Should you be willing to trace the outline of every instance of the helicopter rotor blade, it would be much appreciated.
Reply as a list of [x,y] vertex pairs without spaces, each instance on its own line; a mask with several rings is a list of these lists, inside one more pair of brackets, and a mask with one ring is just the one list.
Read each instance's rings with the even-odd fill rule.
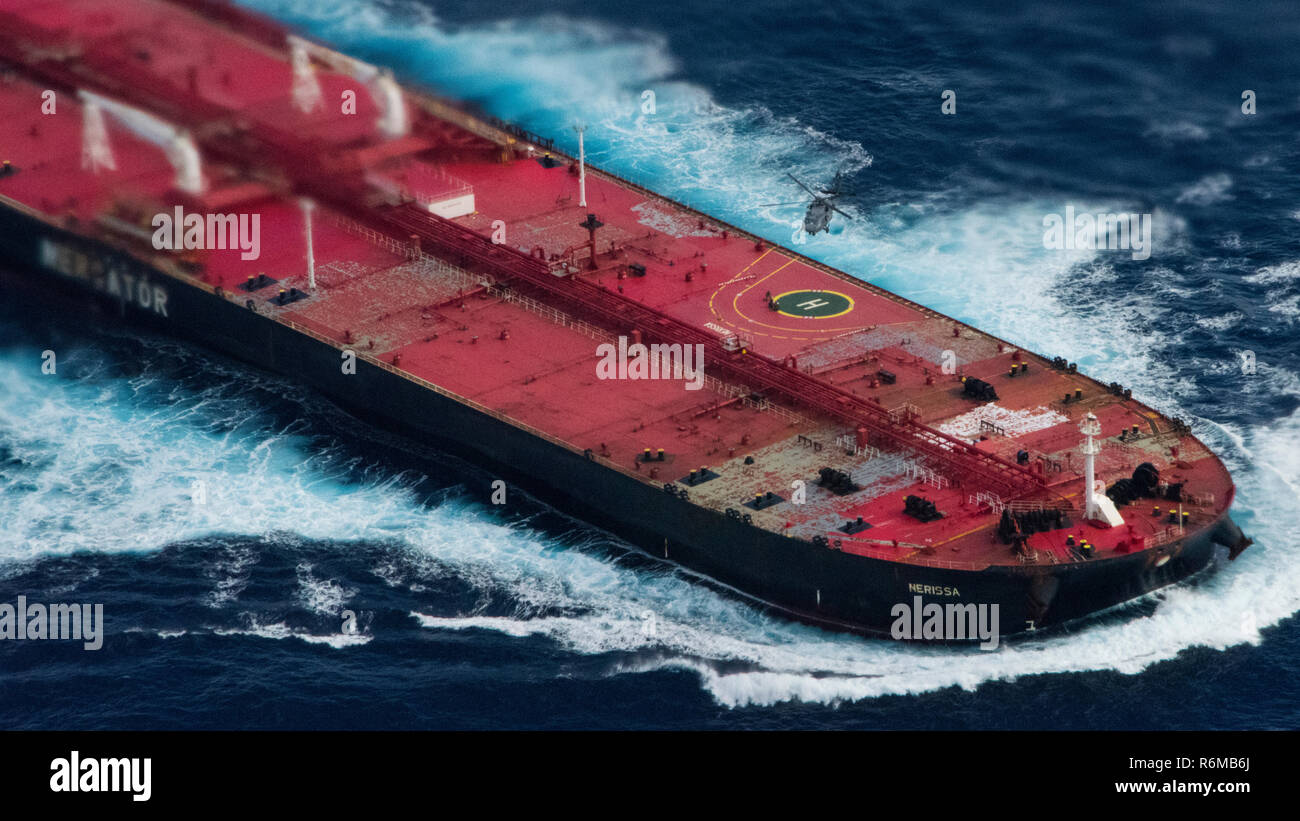
[[787,205],[800,205],[804,204],[804,200],[795,201],[780,203],[773,203],[763,204],[757,207],[789,206]]
[[802,188],[814,197],[818,197],[819,195],[806,185],[800,181],[791,173],[787,172],[787,175]]
[[831,209],[845,217],[847,219],[851,221],[853,218],[849,215],[840,209],[833,205],[830,205]]

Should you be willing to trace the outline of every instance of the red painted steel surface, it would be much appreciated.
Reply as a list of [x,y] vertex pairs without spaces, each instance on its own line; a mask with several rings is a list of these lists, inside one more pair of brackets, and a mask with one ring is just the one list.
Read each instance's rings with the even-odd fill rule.
[[[1140,550],[1168,538],[1166,519],[1126,507],[1124,527],[1107,529],[1078,521],[1082,492],[1079,421],[1090,410],[1103,426],[1097,475],[1108,484],[1150,461],[1167,481],[1186,483],[1190,528],[1207,526],[1227,508],[1233,487],[1221,463],[1192,436],[1144,405],[990,336],[589,167],[586,207],[580,207],[573,159],[515,129],[466,114],[453,103],[407,92],[412,132],[387,140],[374,128],[379,111],[364,85],[321,64],[315,70],[327,105],[308,114],[294,107],[288,51],[279,25],[220,2],[143,0],[8,0],[0,14],[0,58],[10,66],[0,87],[0,150],[18,172],[0,178],[0,196],[149,259],[183,268],[242,302],[239,284],[263,272],[285,286],[308,290],[300,196],[312,197],[316,288],[308,299],[268,312],[341,345],[351,346],[628,471],[662,484],[706,465],[723,476],[690,491],[696,504],[735,508],[758,492],[791,493],[794,480],[808,481],[809,505],[784,504],[752,514],[756,525],[800,537],[825,536],[845,550],[904,561],[951,562],[970,567],[1025,562],[992,535],[999,519],[989,505],[1026,500],[1075,510],[1073,527],[1030,537],[1038,562],[1073,562],[1066,537],[1087,538],[1103,555]],[[193,135],[209,185],[202,195],[179,194],[163,151],[107,120],[116,169],[93,173],[82,166],[82,113],[75,91],[86,89],[151,112]],[[179,206],[189,212],[258,215],[261,241],[257,259],[242,259],[239,250],[156,251],[149,243],[151,217]],[[598,345],[636,334],[643,342],[703,346],[708,382],[698,392],[675,380],[598,380]],[[823,293],[851,307],[831,317],[794,315],[769,309],[767,297],[795,291]],[[474,194],[474,212],[447,220],[404,194],[450,192],[462,183]],[[811,484],[823,464],[864,476],[863,492],[837,497]],[[993,407],[961,396],[962,374],[990,381],[1000,395]],[[926,524],[902,513],[909,493],[931,498],[946,517]],[[860,515],[874,527],[850,537],[837,528]],[[590,212],[599,219],[593,258],[583,221]],[[668,452],[664,464],[637,460],[645,447]],[[334,104],[347,91],[355,91],[355,115]],[[988,412],[991,426],[969,431],[972,413]],[[42,113],[42,93],[55,92],[58,112]],[[944,373],[943,351],[953,352],[960,373]],[[414,254],[418,251],[464,270],[458,274]],[[1029,373],[1007,376],[1021,362]],[[537,161],[550,152],[554,168]]]

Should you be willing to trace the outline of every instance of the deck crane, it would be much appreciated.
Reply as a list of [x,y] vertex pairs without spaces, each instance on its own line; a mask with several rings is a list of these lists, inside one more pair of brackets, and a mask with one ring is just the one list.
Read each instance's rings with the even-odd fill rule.
[[376,125],[386,138],[402,137],[410,131],[409,119],[402,93],[391,72],[340,53],[294,35],[288,35],[287,39],[290,49],[294,75],[293,96],[295,105],[306,114],[323,105],[323,95],[311,61],[317,60],[338,72],[352,77],[365,85],[381,113]]
[[82,160],[83,168],[97,173],[103,168],[116,169],[104,115],[109,114],[120,124],[139,137],[162,148],[176,172],[175,186],[180,190],[195,195],[202,194],[206,186],[202,175],[200,155],[192,137],[188,132],[175,125],[127,104],[81,89],[78,94],[83,106],[83,143]]

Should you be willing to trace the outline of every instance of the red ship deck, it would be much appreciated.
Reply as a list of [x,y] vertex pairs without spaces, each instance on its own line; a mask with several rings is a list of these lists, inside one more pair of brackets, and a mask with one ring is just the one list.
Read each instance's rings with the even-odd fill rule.
[[[1065,540],[1086,538],[1103,556],[1152,546],[1177,534],[1148,509],[1123,508],[1125,526],[1110,529],[1080,521],[1083,465],[1079,421],[1094,412],[1103,430],[1096,474],[1109,485],[1146,461],[1158,467],[1163,482],[1185,483],[1189,527],[1205,526],[1227,508],[1233,487],[1221,463],[1192,437],[1150,409],[1036,356],[588,167],[584,208],[572,159],[471,118],[439,100],[407,94],[412,133],[388,140],[375,129],[380,111],[363,84],[320,63],[315,67],[327,106],[308,115],[295,107],[289,52],[255,21],[218,26],[185,6],[154,0],[9,0],[0,16],[0,55],[15,67],[0,86],[0,147],[16,172],[0,178],[0,196],[125,247],[165,268],[192,263],[202,281],[243,302],[239,284],[264,273],[280,284],[253,295],[262,310],[399,368],[656,483],[677,481],[704,465],[720,477],[689,488],[693,503],[747,512],[758,526],[806,539],[821,535],[843,550],[898,560],[969,565],[1074,561]],[[401,230],[375,232],[382,215],[350,197],[357,190],[376,204],[423,202],[420,189],[444,184],[472,191],[474,211],[453,220],[467,232],[487,236],[504,229],[504,245],[544,259],[558,277],[578,278],[720,339],[733,336],[749,355],[770,360],[941,431],[1011,463],[1023,450],[1043,489],[1020,505],[1067,509],[1073,526],[1030,536],[1033,557],[1018,556],[995,535],[1003,503],[945,458],[876,441],[863,448],[854,427],[819,407],[763,396],[713,370],[701,390],[689,390],[682,380],[599,379],[599,347],[626,332],[614,317],[578,315],[419,255]],[[94,173],[82,167],[83,114],[77,87],[153,112],[192,134],[203,156],[207,191],[182,195],[164,151],[106,118],[116,168]],[[190,213],[257,214],[261,224],[260,256],[246,261],[238,250],[158,251],[149,244],[150,218],[180,204]],[[317,204],[312,223],[316,287],[309,289],[300,195],[310,193]],[[861,489],[837,496],[814,483],[823,467],[847,471]],[[910,493],[931,499],[945,517],[925,524],[902,511]],[[963,398],[959,375],[982,378],[997,388],[996,403]],[[267,301],[280,287],[307,290],[309,297],[281,308]],[[745,511],[741,504],[766,491],[787,499],[767,509]],[[593,259],[583,221],[590,212],[600,220]],[[850,537],[838,528],[859,516],[872,527]],[[356,114],[343,114],[333,102],[355,91]],[[42,113],[43,90],[56,90],[57,113]],[[666,450],[665,462],[638,461],[645,448]],[[806,483],[807,503],[789,501],[796,480]],[[263,141],[265,154],[239,150],[253,140]],[[1029,373],[1007,376],[1018,362],[1029,365]],[[548,151],[558,162],[551,167],[537,160]]]

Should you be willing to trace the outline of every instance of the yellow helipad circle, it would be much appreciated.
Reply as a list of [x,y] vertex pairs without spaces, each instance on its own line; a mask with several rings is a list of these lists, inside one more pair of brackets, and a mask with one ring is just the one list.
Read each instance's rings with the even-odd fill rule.
[[[772,299],[777,305],[777,313],[794,318],[807,319],[827,319],[840,316],[853,311],[855,303],[851,297],[840,292],[823,289],[795,289],[776,296]],[[807,295],[805,300],[795,303],[791,303],[790,307],[800,309],[795,313],[781,306],[781,301],[787,297],[794,297],[798,295]]]

